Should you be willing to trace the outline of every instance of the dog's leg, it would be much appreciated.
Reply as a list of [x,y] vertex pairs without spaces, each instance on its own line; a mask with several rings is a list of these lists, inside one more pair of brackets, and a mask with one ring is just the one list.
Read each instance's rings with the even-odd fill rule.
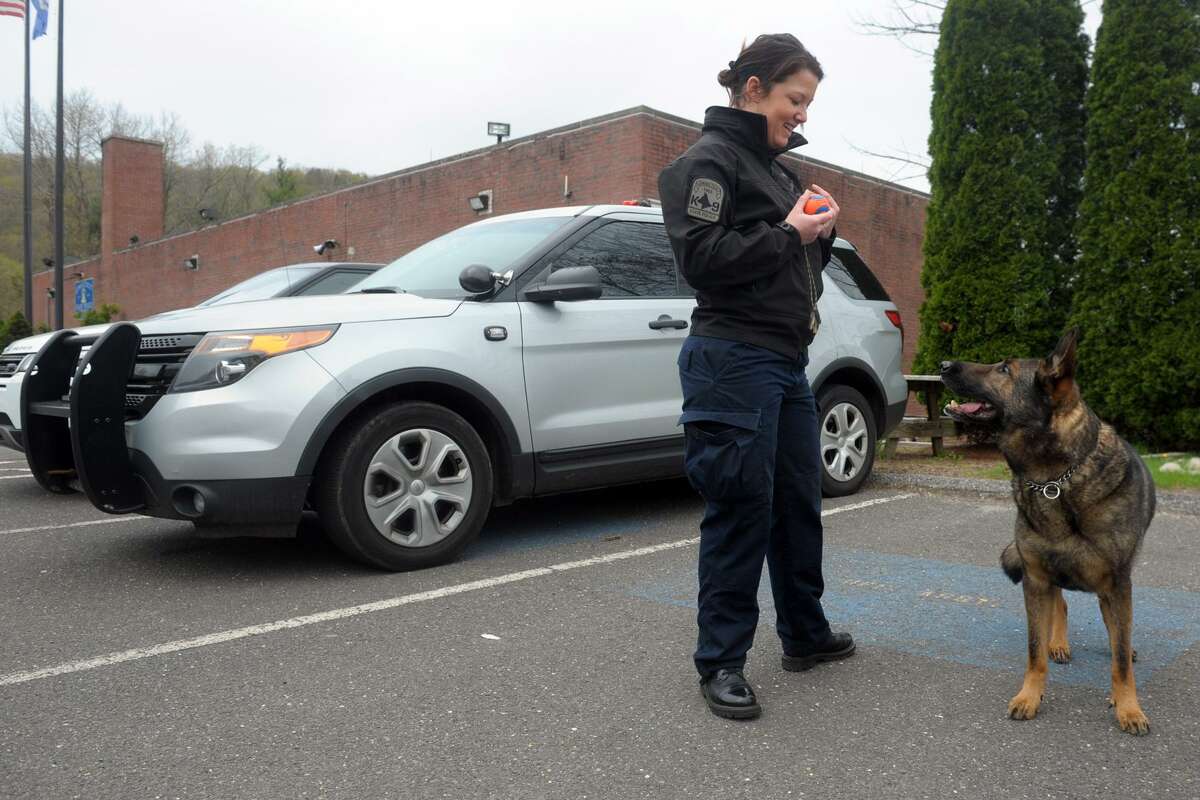
[[1071,659],[1071,649],[1068,641],[1067,608],[1061,588],[1056,586],[1052,588],[1053,610],[1049,643],[1049,657],[1057,663],[1068,663]]
[[1027,663],[1023,685],[1019,693],[1009,702],[1008,711],[1011,718],[1021,720],[1035,718],[1044,693],[1048,666],[1049,639],[1054,608],[1054,600],[1050,585],[1033,577],[1027,571],[1022,580],[1022,584],[1027,615],[1028,648]]
[[1112,657],[1112,700],[1118,722],[1122,730],[1137,735],[1146,734],[1149,729],[1148,719],[1140,707],[1136,694],[1131,642],[1132,614],[1132,587],[1129,578],[1115,580],[1112,589],[1098,595],[1101,611],[1109,634]]

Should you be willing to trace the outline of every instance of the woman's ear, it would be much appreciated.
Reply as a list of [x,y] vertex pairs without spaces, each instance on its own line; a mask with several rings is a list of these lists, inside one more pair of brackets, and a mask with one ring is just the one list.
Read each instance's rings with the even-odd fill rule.
[[761,80],[756,76],[751,76],[746,83],[743,95],[747,103],[757,103],[764,99],[765,94],[763,88]]

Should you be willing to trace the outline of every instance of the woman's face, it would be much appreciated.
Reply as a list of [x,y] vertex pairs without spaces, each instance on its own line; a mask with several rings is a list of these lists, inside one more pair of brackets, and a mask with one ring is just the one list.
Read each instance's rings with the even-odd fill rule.
[[749,78],[746,93],[746,101],[742,106],[743,110],[761,113],[767,118],[768,139],[772,149],[784,149],[793,130],[805,123],[808,117],[808,108],[814,98],[819,82],[816,76],[808,70],[801,70],[773,85],[765,97],[761,90],[761,84],[757,77]]

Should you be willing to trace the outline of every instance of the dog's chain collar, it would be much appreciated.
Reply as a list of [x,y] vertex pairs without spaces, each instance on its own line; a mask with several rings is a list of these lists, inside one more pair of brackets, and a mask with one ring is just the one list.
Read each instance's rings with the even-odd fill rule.
[[1025,481],[1025,485],[1028,490],[1042,493],[1045,498],[1052,500],[1057,499],[1062,494],[1062,484],[1068,481],[1074,470],[1073,467],[1057,479],[1044,483],[1039,483],[1028,480]]

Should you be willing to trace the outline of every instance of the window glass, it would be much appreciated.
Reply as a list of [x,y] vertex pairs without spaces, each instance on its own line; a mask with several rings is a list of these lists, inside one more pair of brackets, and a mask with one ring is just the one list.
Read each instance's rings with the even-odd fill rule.
[[311,277],[321,266],[305,266],[281,267],[261,273],[237,284],[197,304],[197,308],[235,302],[265,299],[276,297],[295,284]]
[[392,287],[423,296],[441,298],[461,298],[466,294],[458,282],[461,271],[469,265],[483,264],[494,272],[503,273],[529,252],[571,220],[571,216],[554,216],[505,220],[469,225],[434,239],[406,254],[362,281],[355,289],[360,290],[375,287]]
[[868,300],[890,301],[890,297],[882,285],[857,252],[843,248],[834,249],[835,256],[840,262],[844,272],[851,276],[862,297]]
[[839,257],[834,255],[826,266],[824,272],[830,278],[841,288],[846,295],[854,299],[866,299],[851,275],[844,266]]
[[303,296],[326,295],[342,293],[361,282],[369,273],[360,271],[336,270],[324,275],[302,290],[299,295]]
[[677,282],[675,265],[663,224],[617,221],[604,225],[591,233],[553,260],[551,272],[568,267],[591,266],[596,268],[600,275],[603,288],[603,297],[657,297],[678,296],[681,292]]

